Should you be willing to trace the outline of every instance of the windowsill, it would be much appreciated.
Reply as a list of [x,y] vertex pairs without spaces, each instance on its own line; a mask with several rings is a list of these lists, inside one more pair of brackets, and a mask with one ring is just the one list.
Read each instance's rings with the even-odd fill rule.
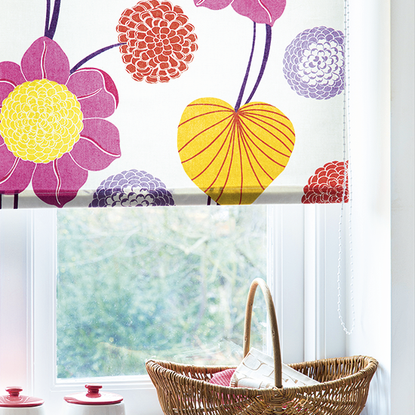
[[[150,380],[139,382],[135,381],[119,382],[109,381],[101,382],[102,379],[93,378],[93,383],[97,383],[103,385],[103,391],[115,393],[122,396],[126,415],[163,415],[158,399],[156,391]],[[45,401],[44,405],[45,415],[59,415],[64,413],[65,402],[64,397],[69,394],[85,392],[85,384],[91,383],[91,379],[77,379],[77,381],[66,383],[58,382],[54,390],[47,399],[42,396]],[[147,378],[145,375],[143,378]]]

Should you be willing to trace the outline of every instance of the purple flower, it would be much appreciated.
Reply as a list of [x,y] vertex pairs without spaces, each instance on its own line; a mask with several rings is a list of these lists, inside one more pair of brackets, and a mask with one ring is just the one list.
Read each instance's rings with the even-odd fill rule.
[[285,77],[291,88],[299,95],[320,100],[329,99],[343,92],[344,88],[344,36],[342,32],[334,29],[322,26],[306,30],[297,35],[287,48],[284,57],[283,69]]
[[22,58],[21,65],[11,62],[0,62],[0,194],[16,194],[22,192],[31,182],[35,194],[47,204],[62,207],[76,196],[78,191],[87,180],[89,170],[97,171],[105,168],[120,156],[119,131],[113,124],[105,120],[114,112],[118,104],[118,94],[114,83],[108,74],[98,69],[86,68],[70,73],[68,58],[57,43],[47,37],[41,37],[32,44]]
[[88,207],[105,207],[122,206],[127,207],[150,206],[174,206],[174,201],[172,195],[166,188],[165,184],[145,171],[140,171],[133,169],[128,171],[124,171],[119,174],[111,176],[102,182],[93,196],[93,200]]
[[224,8],[231,4],[234,10],[238,13],[249,18],[256,23],[265,23],[273,27],[274,22],[283,14],[287,0],[194,0],[196,6],[203,6],[213,10],[219,10]]

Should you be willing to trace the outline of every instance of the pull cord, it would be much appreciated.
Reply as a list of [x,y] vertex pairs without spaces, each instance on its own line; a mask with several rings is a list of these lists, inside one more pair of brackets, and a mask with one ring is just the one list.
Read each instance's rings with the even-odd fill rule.
[[[343,187],[343,193],[339,223],[339,246],[337,276],[337,291],[338,295],[337,308],[338,316],[342,327],[347,335],[351,335],[355,328],[355,312],[354,289],[353,243],[352,240],[352,181],[351,146],[350,115],[350,50],[349,43],[350,31],[349,0],[344,0],[344,27],[345,31],[344,36],[345,42],[344,46],[345,58],[345,78],[343,124],[343,160],[345,169]],[[349,208],[348,233],[349,251],[350,283],[350,299],[352,318],[352,326],[349,331],[344,321],[341,310],[341,300],[342,296],[341,291],[342,242],[342,234],[344,210],[346,198],[348,198]],[[348,162],[346,152],[348,150]]]

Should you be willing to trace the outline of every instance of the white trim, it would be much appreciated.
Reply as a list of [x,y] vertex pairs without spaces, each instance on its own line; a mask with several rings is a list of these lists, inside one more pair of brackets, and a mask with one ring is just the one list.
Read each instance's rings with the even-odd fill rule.
[[316,269],[316,254],[317,230],[315,225],[316,211],[316,206],[312,204],[305,212],[304,246],[308,248],[305,249],[304,258],[305,265],[304,268],[304,316],[305,320],[304,325],[304,361],[312,361],[317,359],[317,328],[318,324],[317,317],[317,292]]
[[0,391],[12,384],[21,385],[26,393],[31,393],[32,379],[32,355],[31,340],[32,336],[31,311],[32,300],[31,293],[31,231],[30,227],[31,217],[31,211],[1,211],[0,218],[0,273],[0,337],[1,341],[0,354]]
[[[305,308],[305,340],[304,361],[336,357],[346,356],[345,343],[345,335],[340,324],[337,314],[337,284],[336,279],[338,263],[339,237],[338,231],[341,207],[340,203],[331,205],[307,206],[306,214],[305,251],[305,278],[304,282],[305,290],[304,300]],[[347,255],[341,263],[341,270],[342,292],[347,295],[346,281]],[[342,244],[344,252],[347,245],[347,238],[343,238]]]
[[[279,328],[283,362],[289,363],[333,357],[344,357],[346,352],[345,336],[337,316],[337,275],[339,240],[338,228],[341,205],[283,205],[270,208],[270,217],[269,235],[272,239],[270,244],[268,277],[270,288],[274,298]],[[346,284],[347,278],[346,257],[342,264],[342,290],[346,297],[347,291]],[[344,304],[348,304],[345,297]]]
[[270,250],[268,254],[269,261],[268,280],[274,299],[278,321],[282,358],[285,363],[291,363],[303,361],[304,351],[304,308],[303,299],[304,261],[304,248],[303,244],[304,228],[303,212],[305,207],[301,205],[280,205],[268,208],[269,213],[270,226],[268,227],[269,237],[271,239]]

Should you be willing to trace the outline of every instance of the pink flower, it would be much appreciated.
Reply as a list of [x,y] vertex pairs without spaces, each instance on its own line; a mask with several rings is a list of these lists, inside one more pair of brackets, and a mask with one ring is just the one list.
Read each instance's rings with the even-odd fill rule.
[[283,14],[287,0],[194,0],[195,6],[203,6],[213,10],[219,10],[224,8],[231,4],[234,10],[238,13],[249,18],[256,23],[265,23],[273,27],[274,22]]
[[118,94],[114,83],[108,74],[98,69],[90,68],[83,68],[71,73],[68,58],[58,44],[47,37],[41,37],[32,44],[22,58],[21,65],[11,62],[0,62],[0,194],[16,194],[26,189],[31,182],[35,194],[47,204],[62,207],[74,198],[87,179],[89,170],[96,171],[104,169],[121,155],[118,129],[105,119],[113,113],[118,104]]

